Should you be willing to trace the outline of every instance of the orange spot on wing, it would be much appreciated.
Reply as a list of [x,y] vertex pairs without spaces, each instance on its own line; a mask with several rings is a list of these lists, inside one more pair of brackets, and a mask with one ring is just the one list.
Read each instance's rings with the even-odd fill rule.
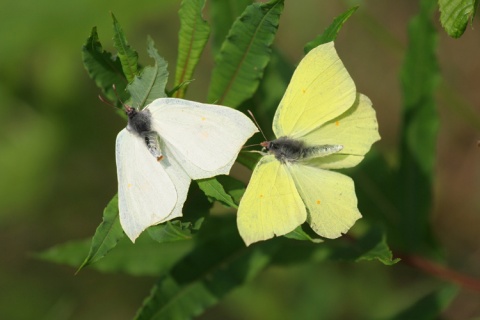
[[338,121],[336,121],[335,125],[338,126],[339,126],[340,122]]
[[157,157],[157,160],[158,162],[162,160],[164,157],[165,156],[161,155]]
[[322,202],[320,200],[316,200],[316,204],[318,205]]
[[260,194],[259,197],[262,198],[265,196],[262,194]]
[[302,89],[302,93],[306,93],[306,89]]

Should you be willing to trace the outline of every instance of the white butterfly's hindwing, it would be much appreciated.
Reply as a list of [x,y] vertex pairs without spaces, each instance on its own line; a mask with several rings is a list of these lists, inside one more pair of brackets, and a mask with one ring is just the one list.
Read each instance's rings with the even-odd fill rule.
[[271,155],[262,158],[255,168],[248,187],[243,196],[237,215],[237,225],[241,236],[247,245],[259,241],[269,239],[275,236],[279,236],[287,234],[306,221],[306,210],[286,165],[279,162]]
[[141,137],[123,129],[118,135],[116,141],[116,156],[118,183],[118,193],[120,221],[123,229],[129,238],[134,242],[140,233],[148,227],[159,223],[166,220],[173,211],[176,205],[178,197],[175,185],[164,166],[163,161],[158,161],[149,151],[144,141]]
[[258,131],[250,119],[240,112],[231,108],[222,106],[205,104],[173,98],[162,98],[154,101],[148,107],[152,116],[152,129],[159,133],[160,137],[171,150],[176,158],[191,178],[200,179],[228,173],[242,147],[248,138]]

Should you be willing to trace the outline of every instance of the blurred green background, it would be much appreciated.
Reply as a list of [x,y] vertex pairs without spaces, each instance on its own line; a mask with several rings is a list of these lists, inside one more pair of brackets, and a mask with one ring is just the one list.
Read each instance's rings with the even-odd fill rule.
[[[90,238],[101,220],[103,208],[116,192],[114,145],[116,135],[126,124],[115,111],[98,100],[99,91],[83,69],[80,50],[92,27],[97,25],[100,39],[107,50],[113,51],[110,11],[114,12],[133,47],[138,50],[142,64],[151,64],[145,50],[147,34],[152,36],[159,52],[169,63],[170,75],[174,74],[177,43],[179,0],[121,2],[107,1],[20,1],[4,0],[0,6],[0,240],[2,250],[0,269],[0,319],[131,319],[149,292],[155,278],[105,274],[86,269],[75,276],[74,269],[36,260],[32,254],[68,240]],[[480,149],[476,146],[480,135],[480,59],[479,23],[477,18],[459,41],[449,38],[437,23],[439,35],[438,55],[442,76],[437,98],[441,122],[439,134],[435,186],[435,205],[431,218],[435,233],[445,249],[448,266],[480,279],[480,243],[478,233],[480,222]],[[203,315],[201,319],[285,319],[378,318],[387,318],[437,287],[441,281],[400,263],[392,267],[371,262],[353,264],[300,264],[286,268],[270,268],[251,283],[234,291],[221,303]],[[402,100],[398,74],[407,40],[407,22],[417,11],[418,1],[349,1],[287,0],[275,44],[295,64],[303,57],[303,46],[328,26],[333,18],[357,3],[360,7],[343,28],[335,44],[340,55],[360,91],[370,97],[377,112],[382,140],[374,146],[395,162]],[[465,319],[480,318],[480,293],[462,289],[444,314],[446,319]],[[211,52],[206,50],[186,98],[204,102],[213,62]]]

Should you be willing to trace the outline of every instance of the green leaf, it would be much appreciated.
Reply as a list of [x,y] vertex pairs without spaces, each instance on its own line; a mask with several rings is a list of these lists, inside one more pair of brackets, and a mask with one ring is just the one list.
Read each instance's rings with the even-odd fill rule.
[[190,240],[195,233],[200,229],[200,227],[204,220],[204,218],[200,218],[194,225],[190,222],[183,222],[179,220],[169,221],[165,223],[148,228],[147,230],[150,236],[156,241],[162,243],[168,242]]
[[195,234],[199,231],[212,205],[206,198],[203,193],[196,184],[191,184],[189,191],[188,196],[183,208],[183,216],[178,220],[169,221],[155,226],[149,227],[147,230],[152,239],[161,243],[165,242],[182,241],[192,239]]
[[208,95],[208,102],[216,103],[233,107],[237,107],[244,101],[252,97],[257,89],[265,68],[269,61],[271,51],[270,47],[273,42],[278,27],[278,23],[283,7],[283,0],[275,0],[264,4],[258,3],[250,5],[234,23],[216,58]]
[[362,255],[357,258],[356,261],[360,261],[364,260],[368,261],[377,260],[381,262],[386,265],[391,265],[395,264],[401,260],[398,258],[393,259],[393,255],[387,243],[385,233],[381,229],[377,228],[372,228],[371,232],[370,232],[358,242],[362,248],[371,248],[366,250],[364,249]]
[[478,5],[478,0],[438,0],[438,4],[440,8],[440,19],[441,23],[445,30],[450,36],[454,38],[458,38],[462,36],[467,26],[469,21],[472,21],[477,9]]
[[441,315],[442,311],[446,309],[454,299],[458,292],[458,288],[452,286],[448,286],[440,290],[431,293],[422,298],[411,306],[404,310],[399,314],[391,318],[393,320],[424,319],[442,319]]
[[[208,24],[202,17],[202,10],[205,4],[205,0],[183,0],[179,11],[180,21],[178,56],[175,79],[175,86],[177,86],[191,80],[193,73],[208,40],[210,32],[210,28]],[[181,86],[175,93],[175,97],[182,98],[185,94],[186,86]]]
[[117,97],[113,89],[112,85],[115,85],[122,99],[127,99],[128,97],[125,89],[127,82],[120,61],[113,57],[111,53],[104,51],[99,40],[96,27],[91,30],[91,34],[82,48],[82,58],[84,66],[89,76],[102,91],[105,96],[111,101],[117,101]]
[[205,194],[209,198],[210,202],[216,200],[229,207],[238,208],[238,205],[234,202],[232,198],[225,190],[222,185],[218,182],[216,178],[206,178],[208,179],[195,180],[200,188]]
[[114,46],[117,50],[119,59],[120,59],[123,71],[129,83],[139,74],[138,69],[138,53],[130,47],[127,41],[124,33],[120,25],[115,17],[112,12],[113,25],[114,29]]
[[[116,249],[103,259],[91,265],[89,268],[106,273],[116,273],[120,272],[136,276],[156,276],[167,273],[174,264],[190,251],[193,246],[193,241],[184,241],[172,243],[160,244],[152,240],[148,237],[140,236],[134,245],[129,239],[125,238],[119,242]],[[89,249],[90,240],[80,240],[58,245],[35,255],[35,257],[48,261],[75,267],[79,265]]]
[[240,153],[237,159],[237,161],[243,165],[251,170],[253,170],[253,169],[261,157],[262,156],[258,153],[245,151]]
[[304,49],[305,55],[311,50],[319,45],[329,42],[334,41],[336,38],[338,33],[343,25],[358,8],[357,5],[338,16],[334,20],[330,26],[326,28],[324,32],[313,40],[309,42],[305,45]]
[[430,214],[432,206],[432,184],[435,166],[437,135],[439,123],[434,95],[439,79],[438,63],[435,53],[437,42],[437,37],[433,23],[433,15],[436,5],[435,0],[422,0],[420,6],[420,13],[412,19],[409,25],[409,43],[401,72],[401,80],[404,100],[403,111],[403,121],[400,146],[401,146],[400,166],[397,180],[400,184],[400,189],[397,193],[396,203],[401,214],[401,227],[403,238],[403,250],[409,252],[413,250],[418,252],[429,251],[435,246],[430,225]]
[[331,246],[328,255],[329,259],[338,260],[354,261],[356,262],[364,260],[368,261],[377,260],[386,265],[392,265],[397,263],[401,259],[394,259],[391,251],[386,242],[386,237],[384,231],[378,227],[371,227],[365,234],[358,238],[352,239],[348,242],[330,241],[326,244]]
[[115,195],[104,210],[102,222],[97,229],[91,243],[90,251],[85,259],[78,269],[77,273],[83,268],[101,259],[111,250],[115,247],[120,239],[124,238],[125,235],[119,221],[118,200],[117,194]]
[[245,184],[242,182],[230,176],[225,175],[221,175],[216,177],[217,181],[222,185],[226,193],[230,195],[233,199],[234,203],[238,204],[245,191]]
[[233,217],[227,219],[215,218],[207,220],[199,235],[201,238],[196,247],[178,263],[173,267],[169,275],[161,278],[152,290],[150,295],[144,303],[143,307],[137,314],[136,319],[189,319],[200,314],[207,308],[217,303],[223,296],[236,287],[250,280],[267,266],[273,254],[279,249],[278,242],[270,241],[251,246],[247,248],[239,236]]
[[328,240],[319,245],[313,241],[290,241],[284,238],[283,244],[281,249],[275,257],[273,263],[280,265],[286,265],[295,264],[301,261],[319,262],[326,261],[345,261],[356,262],[364,260],[369,261],[376,260],[386,265],[392,265],[398,262],[400,259],[394,259],[390,250],[385,240],[385,233],[379,228],[374,227],[369,229],[366,233],[357,238],[352,238],[346,235],[341,238],[333,240]]
[[300,225],[292,231],[285,235],[283,235],[287,238],[297,240],[309,241],[315,243],[319,243],[323,242],[323,240],[319,238],[313,238],[303,230],[301,225]]
[[136,77],[132,83],[127,86],[127,90],[131,93],[131,105],[138,108],[148,105],[149,103],[158,98],[166,97],[165,88],[168,78],[167,62],[160,56],[154,46],[153,40],[148,36],[147,45],[147,51],[150,57],[152,57],[155,61],[155,67],[148,66],[143,69],[141,75]]
[[252,0],[210,0],[211,17],[213,29],[213,39],[212,43],[213,51],[215,56],[217,55],[220,49],[221,45],[225,39],[227,35],[228,31],[237,17],[243,12],[248,5],[252,4]]

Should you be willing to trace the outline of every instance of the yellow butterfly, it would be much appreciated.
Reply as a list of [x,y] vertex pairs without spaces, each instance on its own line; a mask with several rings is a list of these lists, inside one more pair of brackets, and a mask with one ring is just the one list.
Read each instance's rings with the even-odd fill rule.
[[261,143],[268,152],[257,164],[238,209],[237,222],[240,234],[247,245],[262,240],[287,234],[306,221],[316,233],[325,238],[336,238],[347,232],[361,215],[358,209],[353,180],[345,175],[329,170],[352,167],[359,163],[375,141],[380,139],[375,112],[368,97],[357,92],[354,83],[337,54],[332,41],[319,46],[309,52],[299,64],[280,103],[273,120],[273,130],[277,139]]

